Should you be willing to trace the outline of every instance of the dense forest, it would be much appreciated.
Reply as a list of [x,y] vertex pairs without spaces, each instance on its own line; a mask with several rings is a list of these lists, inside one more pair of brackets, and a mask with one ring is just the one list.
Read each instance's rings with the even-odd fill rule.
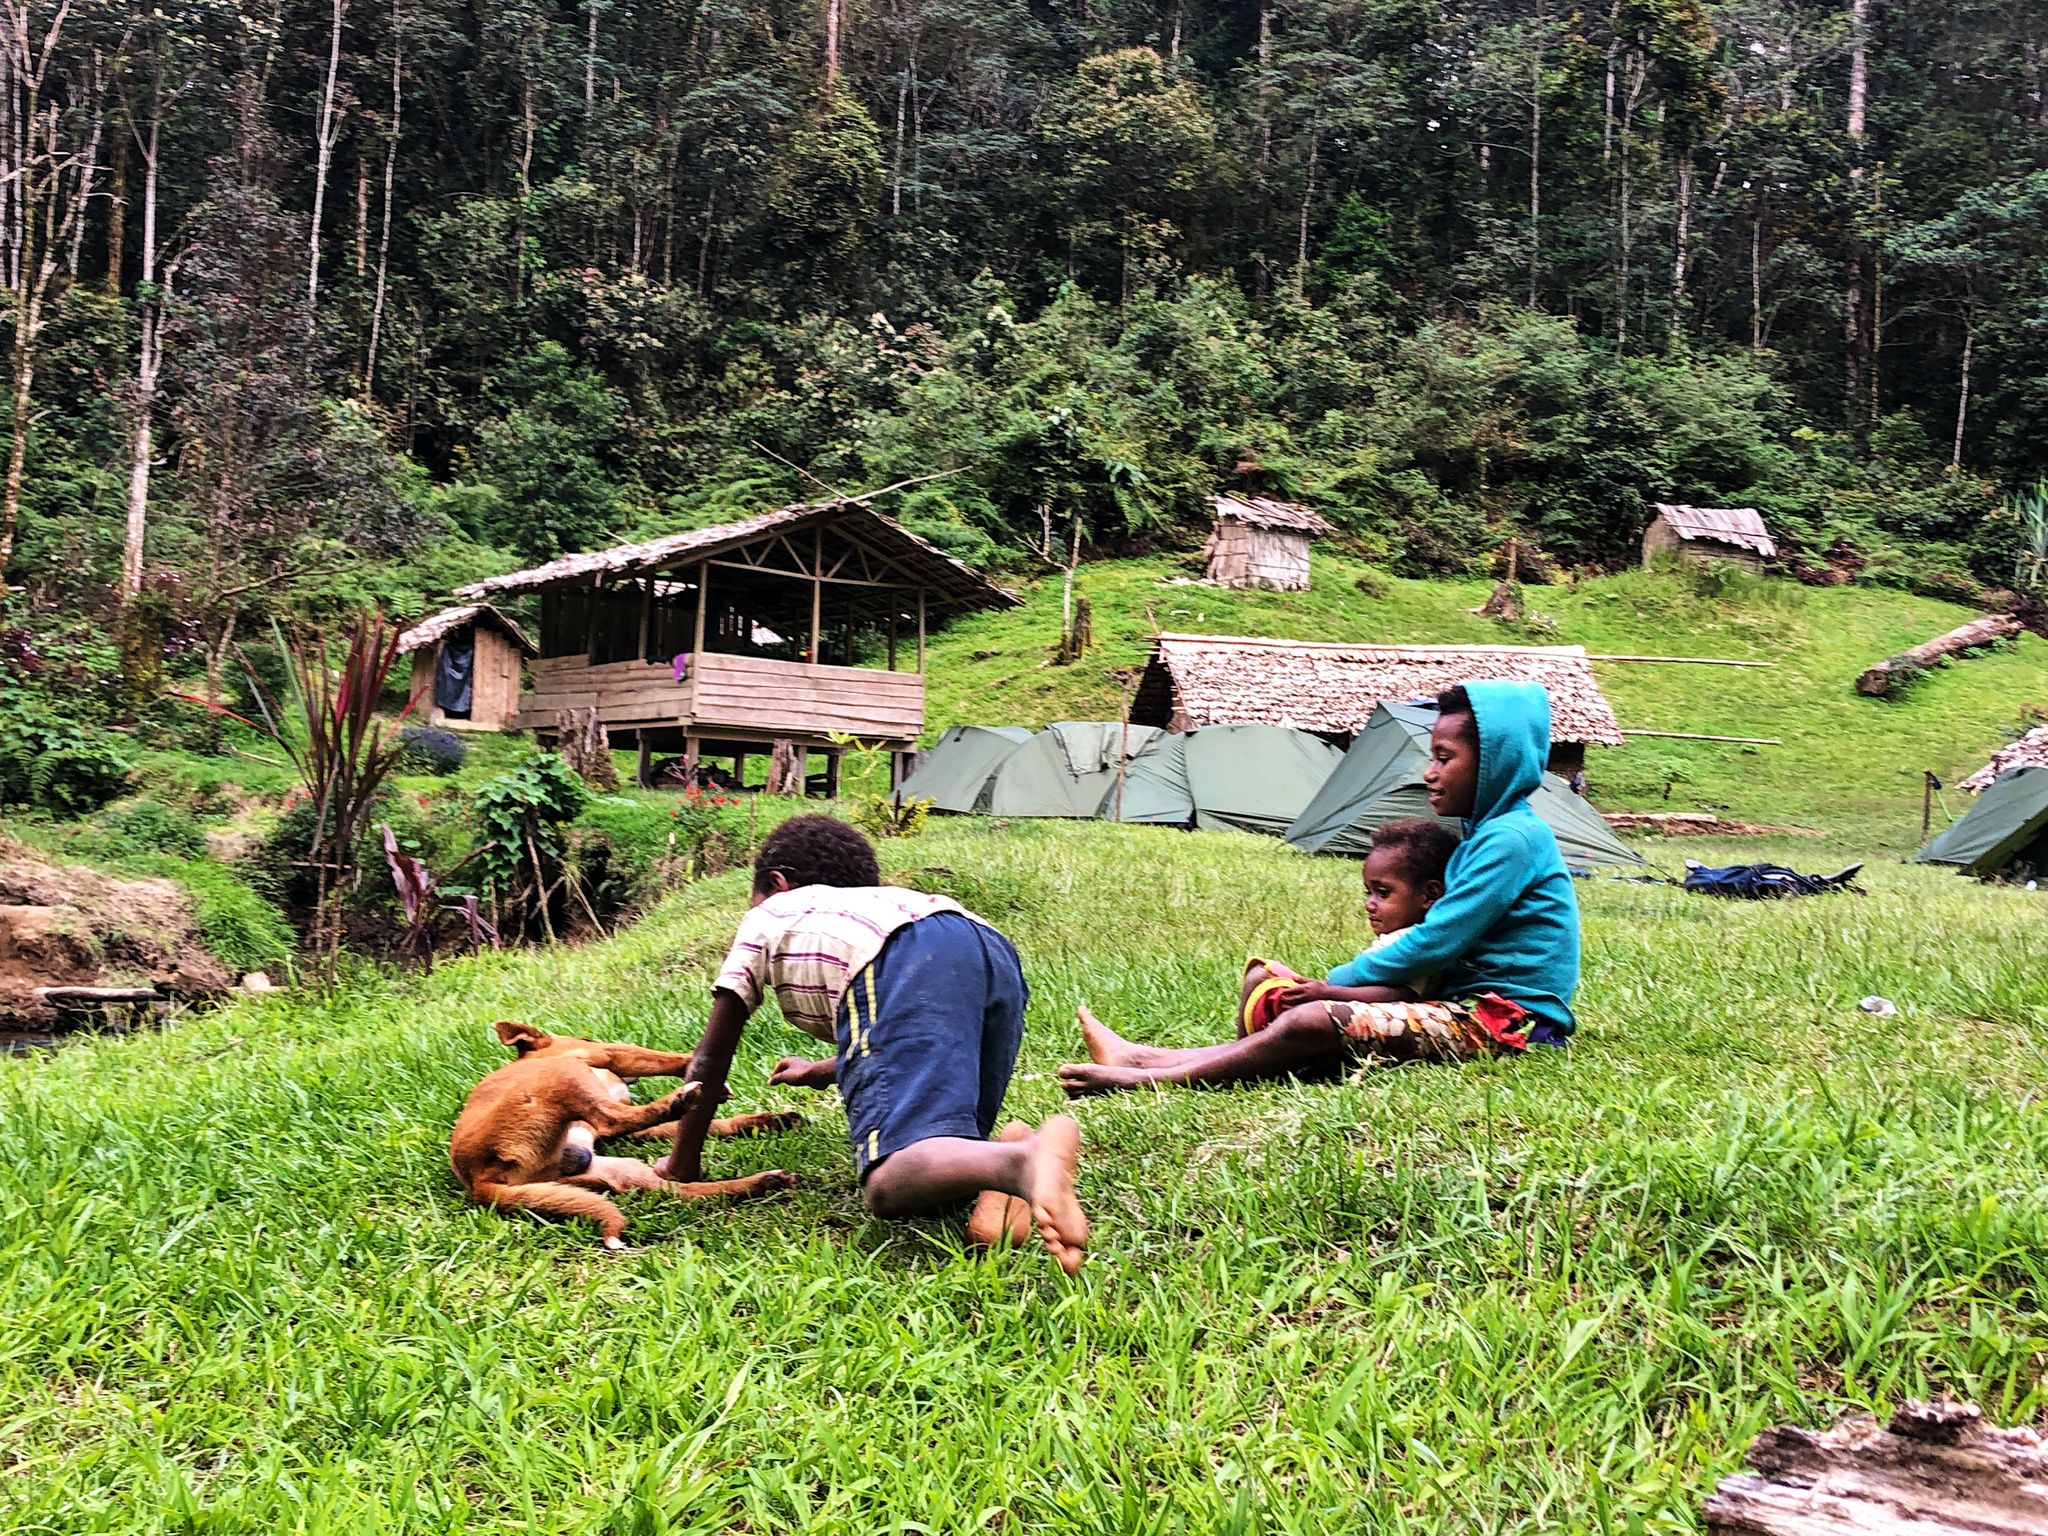
[[1471,569],[1513,532],[1561,567],[1628,562],[1652,498],[1760,505],[1808,579],[1890,581],[1963,597],[2013,582],[2024,493],[2048,464],[2048,13],[2023,0],[1621,0],[1581,7],[1544,0],[862,0],[5,0],[0,6],[0,273],[7,287],[8,467],[0,498],[1,662],[15,680],[147,698],[162,670],[219,672],[235,638],[374,600],[403,617],[480,571],[826,493],[922,479],[883,505],[966,558],[1014,571],[1085,548],[1170,547],[1199,537],[1206,496],[1229,485],[1305,496],[1393,572]]

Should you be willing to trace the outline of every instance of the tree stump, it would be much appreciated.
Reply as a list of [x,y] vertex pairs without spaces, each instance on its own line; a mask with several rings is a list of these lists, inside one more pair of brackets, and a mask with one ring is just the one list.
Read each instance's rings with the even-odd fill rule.
[[801,797],[806,793],[807,753],[789,739],[776,739],[772,745],[767,776],[763,791],[767,795]]
[[2048,1443],[2030,1429],[1996,1429],[1972,1404],[1910,1402],[1897,1409],[1889,1428],[1880,1428],[1872,1415],[1858,1415],[1821,1434],[1785,1425],[1767,1429],[1753,1443],[1745,1459],[1754,1471],[1727,1477],[1703,1507],[1711,1536],[1932,1536],[1965,1531],[1986,1536],[2037,1536],[2048,1529]]
[[1923,669],[1937,661],[1960,652],[1981,648],[2018,635],[2022,627],[2019,619],[2010,612],[1977,619],[1892,657],[1864,671],[1856,680],[1855,689],[1865,696],[1880,697],[1890,692],[1903,674]]
[[566,762],[593,791],[604,794],[616,793],[620,787],[616,766],[611,756],[608,735],[595,707],[561,711],[558,724],[560,754]]

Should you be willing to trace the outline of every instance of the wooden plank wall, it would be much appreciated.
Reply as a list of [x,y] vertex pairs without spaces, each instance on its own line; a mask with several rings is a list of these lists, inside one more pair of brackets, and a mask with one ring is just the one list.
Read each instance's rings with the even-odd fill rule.
[[684,683],[675,683],[670,663],[621,662],[589,667],[576,658],[543,658],[533,663],[534,691],[519,698],[519,726],[552,730],[559,710],[596,707],[607,726],[690,726],[706,734],[771,740],[777,737],[823,738],[830,731],[844,731],[867,739],[908,740],[923,731],[925,686],[919,673],[831,666],[713,653],[700,656]]
[[1289,590],[1304,590],[1310,585],[1309,540],[1305,535],[1278,530],[1255,528],[1231,520],[1218,524],[1211,538],[1207,578],[1225,586]]

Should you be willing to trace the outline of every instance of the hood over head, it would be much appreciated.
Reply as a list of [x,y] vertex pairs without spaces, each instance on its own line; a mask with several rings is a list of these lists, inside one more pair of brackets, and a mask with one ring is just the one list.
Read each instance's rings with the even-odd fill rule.
[[1479,770],[1471,822],[1479,823],[1521,802],[1540,786],[1550,752],[1550,703],[1545,689],[1537,683],[1499,680],[1470,682],[1464,685],[1472,704],[1479,740]]

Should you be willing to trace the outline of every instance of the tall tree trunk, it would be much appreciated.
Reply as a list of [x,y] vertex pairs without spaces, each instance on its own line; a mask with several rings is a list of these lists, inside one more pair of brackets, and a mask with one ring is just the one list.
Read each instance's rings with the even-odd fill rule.
[[1631,194],[1630,137],[1635,91],[1632,84],[1625,101],[1617,147],[1618,177],[1618,221],[1619,249],[1617,265],[1617,297],[1615,331],[1617,352],[1627,345],[1632,239],[1630,226]]
[[1971,388],[1971,375],[1974,341],[1974,304],[1965,306],[1963,313],[1963,345],[1961,357],[1958,401],[1951,461],[1951,470],[1960,470]]
[[153,449],[153,408],[159,373],[161,341],[160,327],[162,307],[156,291],[157,273],[156,226],[160,136],[163,110],[159,93],[154,93],[147,137],[141,146],[143,165],[142,233],[138,290],[138,347],[133,425],[130,443],[129,483],[120,596],[124,603],[140,593],[148,518]]
[[[1863,432],[1862,410],[1864,361],[1863,309],[1864,303],[1864,253],[1852,227],[1849,237],[1843,315],[1845,394],[1845,420],[1861,439]],[[1852,0],[1847,124],[1850,164],[1850,217],[1853,221],[1860,206],[1868,84],[1867,42],[1870,0]]]
[[126,231],[126,190],[129,166],[127,133],[117,133],[114,138],[109,176],[109,203],[106,242],[106,268],[103,279],[104,291],[111,297],[119,297],[124,259]]
[[387,293],[388,262],[393,213],[395,165],[403,124],[403,38],[401,0],[393,0],[391,21],[392,31],[391,114],[387,127],[386,153],[384,158],[381,221],[371,317],[361,390],[366,401],[374,397],[376,369]]
[[1762,250],[1763,202],[1760,198],[1753,212],[1751,250],[1751,346],[1753,354],[1760,354],[1763,349],[1762,299]]
[[584,106],[586,135],[594,121],[596,60],[598,49],[599,19],[598,0],[586,0],[587,22],[584,81]]
[[1531,310],[1537,308],[1539,295],[1542,122],[1542,51],[1539,34],[1538,46],[1531,62],[1530,162],[1528,203],[1529,209],[1529,270],[1528,303]]
[[307,325],[309,332],[314,325],[319,292],[320,242],[326,186],[334,147],[339,131],[339,120],[335,110],[343,20],[347,0],[332,0],[328,60],[319,119],[316,125],[316,165],[309,240],[308,297]]
[[900,217],[902,209],[903,170],[906,140],[907,100],[910,87],[910,73],[907,65],[899,74],[896,102],[895,133],[891,172],[891,217]]
[[829,96],[835,89],[840,67],[840,52],[841,0],[826,0],[825,33],[824,89]]
[[1676,172],[1676,215],[1670,329],[1670,344],[1675,347],[1683,339],[1688,269],[1688,257],[1693,191],[1692,152],[1688,149],[1678,154]]
[[1257,19],[1257,52],[1259,75],[1256,96],[1259,130],[1258,163],[1260,167],[1260,178],[1263,183],[1271,155],[1271,14],[1270,0],[1260,0]]
[[1310,211],[1315,190],[1319,156],[1319,122],[1312,122],[1310,132],[1310,151],[1304,190],[1299,211],[1295,289],[1297,300],[1305,297],[1305,282],[1308,263]]
[[512,298],[516,305],[523,297],[523,285],[527,209],[531,194],[531,166],[535,148],[536,126],[534,102],[534,85],[529,64],[522,49],[522,133],[519,160],[519,202],[514,221],[514,252]]

